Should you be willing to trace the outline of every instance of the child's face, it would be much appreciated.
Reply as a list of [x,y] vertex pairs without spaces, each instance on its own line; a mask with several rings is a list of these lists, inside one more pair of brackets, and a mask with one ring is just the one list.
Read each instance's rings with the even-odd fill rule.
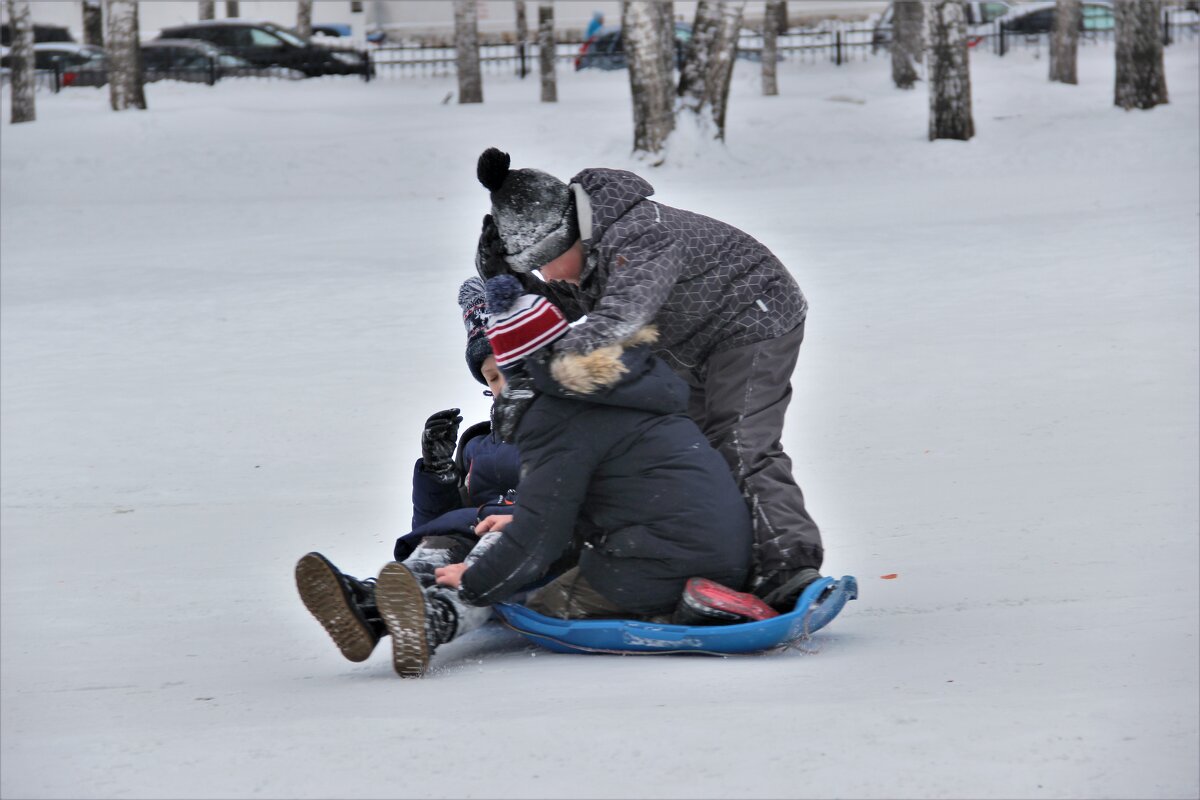
[[497,396],[501,393],[505,386],[505,379],[498,367],[494,355],[488,355],[481,366],[481,373],[493,395]]

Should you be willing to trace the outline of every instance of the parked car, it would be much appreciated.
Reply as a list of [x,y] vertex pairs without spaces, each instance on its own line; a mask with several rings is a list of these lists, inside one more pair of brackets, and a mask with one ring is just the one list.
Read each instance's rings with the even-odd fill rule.
[[[107,84],[107,71],[105,50],[96,46],[65,42],[45,42],[34,44],[34,62],[36,70],[57,71],[61,74],[62,86],[86,86],[99,87]],[[11,69],[11,53],[0,57],[0,68]]]
[[[33,24],[34,43],[47,42],[62,42],[69,43],[75,41],[67,28],[60,26],[40,24]],[[12,32],[9,23],[2,23],[0,27],[0,46],[11,47]]]
[[312,25],[312,34],[315,38],[317,36],[340,37],[350,37],[352,31],[350,25],[338,23],[331,23],[329,24],[316,24]]
[[367,52],[348,48],[332,48],[314,44],[291,31],[269,22],[256,22],[236,19],[205,21],[166,28],[160,32],[159,39],[197,39],[207,41],[234,55],[260,66],[277,66],[298,70],[310,77],[325,75],[373,75],[373,65]]
[[[990,27],[993,22],[1012,13],[1016,4],[1003,0],[970,0],[965,3],[966,19],[969,34],[979,35],[985,27]],[[890,3],[873,26],[872,37],[872,48],[889,45],[892,40],[892,33],[894,14],[894,3]]]
[[[1001,23],[1006,33],[1021,35],[1034,35],[1051,32],[1054,28],[1056,9],[1056,3],[1050,1],[1025,4],[1005,18]],[[1115,24],[1112,3],[1108,0],[1088,0],[1081,4],[1080,31],[1085,32],[1114,30]]]
[[196,39],[155,39],[141,44],[141,51],[144,82],[153,82],[166,79],[190,82],[212,83],[223,78],[236,77],[267,77],[291,79],[301,79],[307,76],[303,72],[283,67],[257,65],[231,54],[208,42]]
[[[627,65],[623,49],[622,33],[620,28],[610,28],[601,30],[585,41],[575,61],[575,70],[592,68],[606,70],[624,69]],[[675,36],[676,66],[682,66],[687,44],[691,37],[691,25],[676,22],[674,32]]]

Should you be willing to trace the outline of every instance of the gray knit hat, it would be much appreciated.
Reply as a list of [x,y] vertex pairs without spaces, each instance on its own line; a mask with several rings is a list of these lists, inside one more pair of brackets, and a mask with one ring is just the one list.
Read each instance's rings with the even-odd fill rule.
[[486,335],[486,308],[485,287],[483,281],[477,277],[470,277],[459,287],[458,302],[462,311],[464,325],[467,333],[466,358],[469,369],[477,381],[486,385],[487,381],[482,374],[482,364],[493,351]]
[[491,193],[493,219],[505,249],[505,260],[515,272],[528,273],[543,266],[567,251],[580,237],[574,197],[567,184],[548,174],[534,169],[510,170],[510,156],[495,148],[490,148],[480,155],[477,165],[477,178]]

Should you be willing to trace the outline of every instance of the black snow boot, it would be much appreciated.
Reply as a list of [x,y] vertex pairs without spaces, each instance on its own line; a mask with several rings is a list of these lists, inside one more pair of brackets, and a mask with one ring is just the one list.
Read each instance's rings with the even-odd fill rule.
[[456,590],[440,587],[423,588],[417,577],[403,563],[391,562],[382,569],[376,583],[376,598],[382,620],[392,638],[394,671],[401,677],[410,678],[421,677],[427,671],[431,657],[438,647],[483,625],[491,616],[491,608],[469,606],[462,602]]
[[819,571],[813,568],[802,568],[795,571],[782,571],[766,576],[754,585],[753,592],[773,608],[783,613],[792,611],[802,592],[812,583],[821,578]]
[[753,594],[736,591],[720,583],[703,578],[691,578],[687,582],[683,593],[671,620],[674,624],[689,625],[715,625],[736,624],[759,621],[778,616],[778,612]]
[[386,630],[376,607],[374,578],[360,580],[342,573],[320,553],[312,552],[301,558],[295,568],[296,585],[306,607],[329,634],[344,656],[350,661],[359,662],[367,659]]

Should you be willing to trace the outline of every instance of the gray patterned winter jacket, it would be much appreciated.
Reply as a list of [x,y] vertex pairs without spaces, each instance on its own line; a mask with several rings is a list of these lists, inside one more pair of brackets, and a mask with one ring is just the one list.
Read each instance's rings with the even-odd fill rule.
[[704,365],[711,353],[774,338],[793,329],[806,319],[807,301],[786,267],[761,243],[736,227],[702,215],[648,200],[654,189],[647,181],[629,171],[588,168],[571,179],[577,200],[586,259],[580,281],[582,310],[587,314],[587,323],[573,327],[554,347],[556,353],[587,353],[623,340],[650,322],[657,326],[661,339],[655,352],[677,370],[704,373]]

